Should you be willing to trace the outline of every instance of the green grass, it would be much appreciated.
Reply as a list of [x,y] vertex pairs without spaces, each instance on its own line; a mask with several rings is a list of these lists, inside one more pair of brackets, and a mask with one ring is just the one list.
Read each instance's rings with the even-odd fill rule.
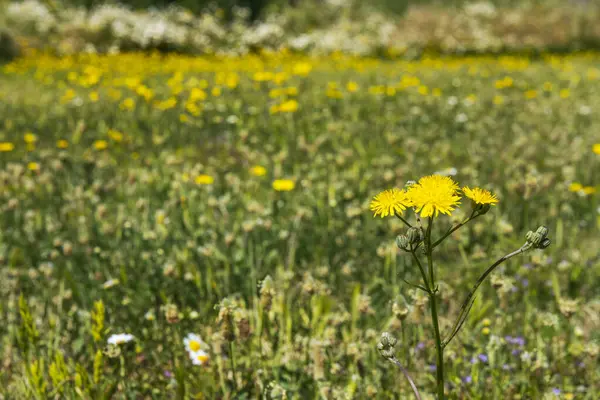
[[[270,58],[219,59],[130,55],[57,59],[37,55],[5,66],[0,76],[0,146],[12,143],[15,149],[0,153],[0,325],[1,351],[0,394],[7,398],[410,398],[412,392],[397,370],[377,353],[376,344],[382,330],[398,336],[397,357],[411,373],[422,393],[432,398],[435,388],[435,349],[426,298],[402,281],[418,281],[420,274],[406,254],[398,252],[393,239],[404,230],[400,220],[373,218],[367,206],[374,193],[435,172],[456,168],[454,179],[463,185],[487,187],[502,200],[490,212],[456,234],[435,255],[440,283],[441,331],[446,332],[473,281],[498,257],[523,245],[525,232],[544,223],[550,228],[551,248],[512,258],[482,287],[463,332],[446,348],[447,396],[460,399],[555,398],[552,389],[561,389],[560,398],[595,399],[600,394],[598,356],[599,194],[568,189],[575,181],[591,192],[599,186],[600,156],[592,152],[600,125],[600,78],[597,53],[568,57],[435,59],[410,62],[337,57],[314,59],[283,55]],[[199,334],[210,346],[210,363],[192,366],[182,340],[190,332]],[[108,349],[105,342],[112,333],[133,333],[136,343]],[[461,209],[437,222],[435,238],[470,209],[464,199]],[[290,192],[275,192],[271,186],[273,179],[292,179],[296,187]],[[272,106],[296,99],[296,112],[271,114]],[[198,174],[214,177],[210,186],[194,183]],[[249,172],[254,165],[265,166],[267,174],[259,178]],[[573,316],[564,306],[565,298],[579,301]],[[277,87],[292,88],[287,94],[269,93]],[[268,275],[273,279],[262,291],[259,285]],[[135,99],[135,107],[127,109],[126,98]],[[59,140],[68,141],[68,148],[56,148]],[[405,306],[410,310],[405,320],[399,318]],[[198,100],[188,99],[193,87]]]

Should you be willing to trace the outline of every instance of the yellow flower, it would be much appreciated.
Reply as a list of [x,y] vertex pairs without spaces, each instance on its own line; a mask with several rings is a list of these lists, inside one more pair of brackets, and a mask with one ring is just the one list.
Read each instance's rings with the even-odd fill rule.
[[487,336],[488,335],[490,334],[490,328],[486,327],[485,326],[482,330],[482,334]]
[[560,89],[559,96],[562,98],[566,98],[570,97],[570,90],[568,89],[562,89],[561,91]]
[[14,144],[9,142],[0,142],[0,152],[9,152],[13,150],[14,148]]
[[525,92],[525,97],[528,99],[533,99],[537,97],[537,91],[535,90],[529,90]]
[[89,93],[89,97],[90,101],[95,102],[97,102],[99,100],[99,96],[98,92],[94,91],[93,91]]
[[69,144],[67,140],[61,139],[62,140],[58,140],[56,146],[61,149],[65,149],[68,148]]
[[583,185],[582,184],[577,182],[574,182],[569,185],[568,190],[572,192],[577,192],[582,189],[583,189]]
[[290,191],[294,189],[295,187],[295,182],[291,180],[287,179],[277,179],[279,180],[274,180],[272,184],[273,189],[277,191]]
[[265,175],[267,171],[265,167],[257,165],[257,166],[252,167],[250,170],[250,172],[252,175],[260,177]]
[[31,171],[39,171],[40,167],[38,163],[34,162],[30,162],[27,164],[27,168]]
[[284,102],[279,105],[273,105],[270,110],[271,113],[284,112],[293,112],[297,111],[298,107],[298,102],[295,100],[289,100]]
[[125,110],[131,110],[135,108],[135,100],[132,98],[127,98],[119,105],[120,109]]
[[200,174],[202,175],[198,175],[195,179],[195,183],[197,184],[204,185],[209,185],[213,183],[214,182],[214,178],[212,176],[204,174]]
[[449,216],[456,206],[460,204],[460,198],[457,194],[458,186],[450,177],[437,175],[422,177],[417,183],[410,186],[407,192],[409,198],[416,212],[420,213],[421,217],[438,216],[440,212]]
[[109,128],[108,135],[109,137],[116,142],[122,142],[124,135],[120,132],[116,130],[110,129]]
[[596,188],[591,186],[586,186],[581,189],[582,191],[585,195],[589,195],[594,193],[596,192]]
[[96,140],[93,145],[96,150],[104,150],[108,147],[108,143],[104,140]]
[[30,144],[37,142],[37,136],[34,134],[30,132],[26,132],[28,133],[25,133],[24,138],[25,143]]
[[479,188],[475,188],[471,189],[465,186],[462,190],[466,197],[467,197],[477,204],[489,204],[494,205],[499,202],[496,195],[487,190]]
[[593,145],[592,149],[594,153],[600,155],[600,143],[598,143]]
[[396,188],[386,190],[376,195],[370,203],[370,208],[374,213],[374,217],[379,215],[383,218],[389,215],[401,214],[406,208],[411,206],[411,203],[407,196],[407,194],[404,190],[400,190]]
[[355,92],[359,89],[359,85],[355,82],[353,81],[351,81],[347,83],[347,90],[350,92]]

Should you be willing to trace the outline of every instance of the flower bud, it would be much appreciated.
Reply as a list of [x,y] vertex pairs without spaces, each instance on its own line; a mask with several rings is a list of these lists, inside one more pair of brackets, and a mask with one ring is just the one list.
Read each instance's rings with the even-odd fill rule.
[[380,341],[377,346],[379,351],[383,357],[390,358],[394,356],[394,348],[398,340],[388,332],[383,332],[381,336]]
[[409,238],[405,235],[398,235],[396,239],[396,243],[399,248],[406,251],[410,251],[410,242]]
[[416,227],[412,227],[408,229],[407,236],[409,243],[413,245],[417,244],[423,240],[423,235],[424,237],[422,230]]
[[472,203],[472,209],[479,215],[483,215],[487,213],[490,210],[491,206],[490,204],[480,204],[473,202]]
[[547,227],[541,226],[534,232],[530,231],[526,233],[527,246],[540,249],[545,249],[550,245],[551,241],[546,237],[549,231]]

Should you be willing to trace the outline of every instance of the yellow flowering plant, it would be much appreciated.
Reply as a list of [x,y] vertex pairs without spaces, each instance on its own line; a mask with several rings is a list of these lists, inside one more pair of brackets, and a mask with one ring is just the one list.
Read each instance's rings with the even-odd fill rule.
[[[473,304],[475,292],[492,271],[506,260],[533,248],[543,249],[549,246],[551,240],[547,238],[548,229],[542,226],[534,232],[527,232],[525,244],[518,249],[503,256],[484,271],[465,298],[458,315],[449,332],[442,338],[438,314],[438,299],[439,287],[436,283],[436,276],[433,259],[434,252],[439,245],[453,233],[472,220],[485,214],[499,202],[497,196],[486,189],[465,187],[460,189],[458,184],[450,177],[438,175],[424,176],[416,182],[409,182],[404,189],[388,189],[376,195],[371,202],[370,207],[376,217],[396,216],[407,226],[407,232],[398,236],[395,241],[399,249],[410,254],[420,273],[422,280],[419,284],[403,281],[428,295],[437,354],[436,363],[436,391],[439,400],[444,399],[444,350],[461,329]],[[433,238],[433,226],[435,221],[443,215],[451,215],[461,204],[461,194],[470,201],[470,213],[468,217],[450,228],[438,238]],[[394,347],[397,341],[391,334],[384,332],[378,345],[378,349],[383,356],[399,368],[408,380],[417,399],[421,398],[418,389],[408,373],[394,354]],[[404,214],[409,208],[414,211],[415,222],[411,224]],[[420,260],[424,256],[426,261]]]

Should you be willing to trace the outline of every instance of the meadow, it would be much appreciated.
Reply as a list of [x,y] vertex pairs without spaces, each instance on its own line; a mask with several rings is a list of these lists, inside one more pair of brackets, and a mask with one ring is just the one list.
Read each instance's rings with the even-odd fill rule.
[[[0,352],[0,399],[28,398],[373,399],[413,398],[409,385],[375,348],[383,330],[398,337],[397,356],[413,376],[424,398],[434,399],[435,355],[426,296],[403,281],[418,281],[419,273],[406,253],[399,252],[394,240],[405,228],[397,218],[374,218],[368,204],[379,191],[431,174],[447,175],[464,185],[485,187],[501,200],[485,215],[454,234],[437,255],[442,330],[447,331],[474,279],[497,257],[524,244],[526,231],[547,225],[553,245],[509,260],[482,287],[463,330],[446,350],[446,395],[452,399],[599,399],[600,302],[598,281],[600,270],[600,54],[591,52],[568,55],[444,57],[429,56],[414,61],[331,55],[309,57],[282,51],[236,57],[192,56],[152,53],[57,56],[33,52],[0,67]],[[434,234],[439,236],[469,211],[467,200],[450,216],[440,216]],[[186,348],[201,347],[201,357],[190,359]]]

